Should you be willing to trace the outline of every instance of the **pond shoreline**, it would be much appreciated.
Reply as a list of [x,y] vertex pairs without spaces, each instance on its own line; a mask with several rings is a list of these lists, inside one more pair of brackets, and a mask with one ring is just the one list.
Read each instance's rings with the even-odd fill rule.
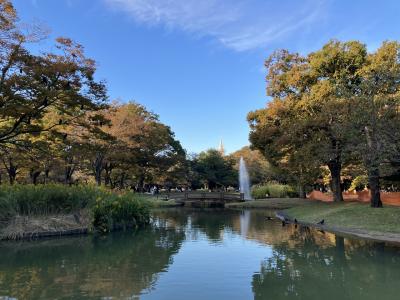
[[[234,209],[266,209],[275,210],[276,217],[288,223],[295,223],[294,220],[297,219],[297,224],[303,226],[311,227],[319,230],[331,232],[343,236],[349,236],[381,242],[386,242],[400,244],[400,207],[386,205],[384,208],[370,208],[367,203],[348,202],[338,203],[296,198],[270,198],[244,202],[246,203],[234,203],[227,205],[227,208]],[[316,224],[324,218],[324,225]]]
[[328,225],[324,225],[298,220],[295,223],[294,219],[287,214],[283,211],[277,211],[275,214],[277,218],[286,223],[292,224],[296,224],[302,226],[308,227],[340,235],[346,237],[353,237],[365,239],[378,242],[387,242],[396,244],[400,245],[400,234],[375,231],[366,231],[361,229],[345,228],[336,226]]
[[[365,220],[346,226],[349,220],[355,217],[354,212],[367,209],[368,205],[343,203],[344,204],[323,203],[318,201],[295,198],[272,198],[268,199],[226,204],[225,209],[255,209],[257,210],[266,209],[275,211],[276,217],[288,223],[295,223],[294,220],[297,219],[297,224],[303,226],[311,227],[323,231],[327,231],[340,235],[361,238],[381,242],[387,242],[400,244],[400,227],[397,222],[397,219],[391,220],[382,219],[387,215],[383,215],[383,209],[374,209],[372,212],[382,213],[382,216],[375,217],[379,223],[388,223],[393,230],[385,230],[365,228],[368,224],[367,219],[374,218],[369,215],[365,218],[366,212],[359,212]],[[40,217],[19,218],[21,219],[10,226],[19,225],[13,228],[19,228],[19,232],[8,235],[1,234],[0,240],[35,240],[43,238],[50,238],[75,235],[85,235],[90,234],[88,217],[72,215]],[[155,201],[153,209],[159,208],[163,209],[177,207],[181,205],[171,200],[169,201]],[[332,217],[329,211],[333,208],[344,216],[339,221]],[[396,215],[400,212],[400,208],[394,207],[385,207],[392,215]],[[324,225],[317,224],[318,220],[326,220]],[[35,227],[31,226],[33,223]]]

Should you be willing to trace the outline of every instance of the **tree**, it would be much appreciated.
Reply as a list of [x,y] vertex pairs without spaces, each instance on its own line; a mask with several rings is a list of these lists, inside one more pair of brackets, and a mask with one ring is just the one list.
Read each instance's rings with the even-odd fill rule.
[[205,187],[209,189],[214,189],[218,187],[225,187],[229,185],[237,185],[238,176],[236,172],[233,167],[235,163],[230,157],[223,158],[219,151],[212,149],[209,150],[201,153],[195,158],[194,163],[195,167],[194,167]]
[[[83,47],[67,38],[57,38],[56,43],[57,52],[34,55],[24,48],[30,37],[15,30],[13,14],[9,14],[2,18],[0,37],[8,35],[7,41],[0,44],[0,133],[0,147],[10,144],[17,145],[24,142],[31,134],[37,134],[47,131],[55,131],[58,126],[68,123],[87,112],[101,108],[107,99],[105,85],[94,80],[94,74],[96,69],[94,61],[85,57]],[[59,117],[51,123],[44,124],[41,119],[51,111],[59,113]],[[6,6],[4,0],[0,5]]]
[[359,80],[358,72],[363,66],[365,62],[367,53],[365,45],[356,41],[342,42],[333,40],[328,43],[320,50],[310,54],[308,57],[310,67],[307,75],[311,80],[311,86],[299,104],[304,107],[306,121],[305,126],[310,134],[317,137],[318,147],[318,152],[328,167],[332,178],[331,185],[335,201],[343,201],[341,182],[341,174],[344,162],[348,153],[347,147],[353,137],[348,134],[351,127],[352,129],[351,110],[352,101],[348,95],[354,93],[354,86]]
[[321,173],[320,168],[321,163],[314,154],[314,149],[306,149],[314,144],[307,142],[305,135],[299,135],[293,125],[294,119],[292,112],[286,102],[276,98],[272,101],[268,103],[267,108],[255,111],[248,114],[248,118],[251,130],[249,138],[253,148],[259,150],[271,164],[275,168],[280,170],[286,174],[285,180],[298,185],[300,197],[306,198],[306,186],[316,180]]
[[346,148],[351,137],[347,130],[351,128],[350,111],[351,104],[348,95],[352,93],[354,86],[358,79],[357,73],[362,67],[366,57],[366,50],[363,44],[356,42],[345,42],[331,41],[320,50],[303,57],[298,54],[292,54],[285,50],[275,52],[265,63],[268,71],[267,80],[267,94],[274,99],[269,108],[249,114],[252,130],[250,137],[256,148],[261,149],[266,148],[262,144],[270,143],[269,151],[278,154],[279,159],[286,158],[285,162],[294,164],[296,171],[304,178],[310,177],[302,174],[317,174],[311,170],[325,164],[329,169],[331,176],[331,186],[335,201],[343,201],[341,179],[341,171],[348,152]]
[[400,44],[397,42],[384,42],[381,47],[374,52],[369,54],[362,69],[359,72],[360,79],[355,88],[357,92],[352,95],[354,105],[352,112],[354,123],[354,135],[353,146],[363,159],[364,164],[368,174],[368,184],[371,191],[371,207],[382,207],[382,202],[380,198],[380,183],[381,173],[383,169],[388,167],[391,163],[398,155],[400,147],[400,136],[399,132],[400,124]]
[[163,124],[159,121],[158,116],[146,110],[145,106],[132,102],[125,104],[116,104],[107,112],[106,117],[110,119],[111,124],[109,127],[105,126],[103,130],[116,139],[112,150],[106,159],[114,165],[119,167],[118,174],[120,185],[124,185],[125,180],[128,178],[134,179],[139,189],[143,189],[145,182],[153,182],[169,173],[173,172],[173,168],[185,161],[185,152],[179,142],[175,139],[174,134],[169,127]]

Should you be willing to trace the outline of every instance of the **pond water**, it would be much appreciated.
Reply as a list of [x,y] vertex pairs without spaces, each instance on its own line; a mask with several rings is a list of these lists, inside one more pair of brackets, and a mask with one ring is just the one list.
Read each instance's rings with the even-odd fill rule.
[[179,208],[154,211],[152,226],[134,232],[119,232],[102,237],[84,236],[27,242],[4,242],[0,244],[0,299],[205,299],[353,299],[400,299],[400,249],[392,245],[345,238],[299,226],[282,226],[279,221],[267,221],[266,216],[273,213],[268,211],[192,210]]

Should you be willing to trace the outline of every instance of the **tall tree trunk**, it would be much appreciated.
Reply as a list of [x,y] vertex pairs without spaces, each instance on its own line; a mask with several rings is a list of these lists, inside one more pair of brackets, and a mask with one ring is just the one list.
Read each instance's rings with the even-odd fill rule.
[[14,165],[14,164],[9,156],[7,160],[3,159],[3,163],[8,174],[9,178],[9,182],[12,186],[13,185],[16,179],[17,172],[18,168],[18,166]]
[[380,195],[380,183],[379,160],[379,147],[376,135],[368,126],[365,126],[365,131],[367,143],[367,148],[366,159],[365,161],[368,174],[368,182],[371,193],[370,203],[371,207],[378,208],[383,207]]
[[99,151],[96,155],[95,161],[92,163],[94,171],[95,177],[96,182],[99,187],[101,184],[101,175],[104,168],[103,162],[104,160],[104,155],[101,153]]
[[119,185],[120,185],[120,189],[124,189],[125,183],[125,177],[126,177],[124,172],[123,171],[120,177],[120,180]]
[[144,191],[144,183],[145,179],[144,175],[140,175],[138,185],[138,191],[141,193],[145,192]]
[[36,171],[32,169],[30,171],[30,176],[32,184],[37,185],[37,180],[41,172],[41,171],[36,170]]
[[48,168],[47,167],[44,171],[44,184],[46,184],[48,182],[50,169]]
[[341,149],[341,144],[333,135],[330,137],[332,150],[334,154],[334,156],[327,164],[330,171],[331,177],[331,188],[333,195],[333,199],[335,202],[339,202],[343,201],[342,189],[341,180],[341,170],[342,166],[341,155],[342,150]]
[[17,167],[13,165],[10,165],[10,167],[8,171],[9,177],[9,182],[12,186],[13,185],[16,179],[17,171]]
[[114,167],[110,162],[104,164],[104,168],[105,172],[104,181],[105,186],[109,185],[109,183],[112,188],[113,186],[111,180],[111,174]]
[[341,181],[340,174],[341,176],[341,164],[340,160],[336,159],[333,159],[335,160],[331,160],[328,164],[328,167],[330,171],[331,177],[331,187],[334,201],[337,202],[343,201],[343,199]]
[[69,157],[66,160],[65,175],[64,173],[65,178],[64,179],[66,184],[71,185],[72,183],[72,176],[74,172],[75,168],[74,164],[73,163],[73,158]]
[[383,207],[380,195],[380,190],[379,173],[379,169],[373,169],[375,170],[370,170],[368,176],[368,183],[370,188],[371,194],[370,203],[371,207],[378,208]]

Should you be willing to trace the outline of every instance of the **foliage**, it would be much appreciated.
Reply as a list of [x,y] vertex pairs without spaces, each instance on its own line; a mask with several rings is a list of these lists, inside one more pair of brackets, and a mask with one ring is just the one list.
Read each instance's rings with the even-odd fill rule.
[[298,197],[298,194],[291,186],[282,184],[274,183],[267,183],[260,186],[253,186],[252,189],[251,193],[253,198],[255,199],[276,198],[293,198]]
[[[110,126],[104,126],[104,131],[114,138],[114,142],[108,146],[108,151],[103,153],[104,157],[105,168],[108,168],[107,179],[113,187],[118,184],[120,188],[124,188],[124,181],[128,179],[136,183],[137,187],[142,189],[145,182],[164,184],[172,180],[176,173],[181,173],[182,166],[185,162],[185,152],[179,142],[175,139],[174,134],[169,127],[161,123],[157,115],[146,110],[145,106],[132,102],[125,104],[114,104],[109,110],[105,111],[105,117],[109,119],[111,123]],[[117,171],[116,177],[111,174],[112,171]]]
[[352,182],[349,190],[351,191],[358,190],[356,191],[363,190],[366,186],[367,188],[368,180],[368,176],[364,175],[360,175],[360,176],[355,177]]
[[82,46],[68,38],[63,37],[57,38],[55,46],[51,52],[42,51],[37,54],[31,52],[26,45],[29,41],[34,43],[46,38],[41,29],[35,28],[29,36],[24,34],[18,26],[16,12],[11,2],[6,0],[0,2],[0,68],[2,75],[0,79],[0,178],[0,185],[6,174],[11,185],[16,182],[25,183],[30,182],[34,184],[52,182],[74,184],[78,181],[88,183],[94,180],[99,185],[103,184],[110,187],[123,189],[129,186],[142,190],[149,184],[173,184],[183,179],[185,185],[187,165],[186,154],[171,129],[160,121],[157,115],[147,110],[144,106],[134,102],[122,104],[117,102],[109,103],[105,84],[101,81],[96,81],[96,63],[91,59],[86,57]]
[[84,209],[89,211],[93,217],[92,223],[95,229],[103,232],[111,230],[119,226],[126,226],[141,225],[147,223],[149,218],[149,205],[147,201],[130,192],[127,192],[119,195],[113,192],[93,186],[85,185],[68,186],[57,184],[49,184],[47,185],[3,185],[0,189],[0,220],[7,220],[18,215],[26,216],[35,215],[33,216],[42,215],[79,213],[79,211]]
[[225,187],[231,185],[236,185],[238,180],[237,175],[237,171],[235,171],[233,167],[235,162],[229,157],[223,157],[220,152],[214,149],[211,149],[205,152],[201,152],[193,161],[195,171],[198,173],[200,180],[204,185],[207,189],[213,189],[219,187]]
[[304,56],[284,50],[276,51],[266,60],[267,74],[267,94],[273,98],[266,108],[249,113],[248,118],[251,127],[250,140],[254,148],[260,150],[270,163],[286,171],[299,186],[315,183],[320,177],[324,167],[330,170],[330,185],[336,201],[342,201],[342,170],[350,165],[363,165],[368,175],[369,186],[371,190],[371,206],[381,207],[379,195],[381,173],[390,165],[393,166],[393,157],[397,157],[400,148],[399,127],[399,112],[400,100],[398,90],[400,86],[400,47],[398,42],[385,42],[374,53],[368,53],[365,45],[357,41],[343,42],[332,40],[319,50]]
[[118,195],[110,193],[105,197],[100,197],[96,199],[96,203],[93,208],[92,212],[93,216],[93,225],[99,232],[107,232],[119,227],[132,227],[148,223],[149,221],[149,204],[145,201],[141,200],[131,193],[126,193],[122,195]]
[[9,217],[16,215],[43,215],[75,212],[88,207],[92,206],[97,198],[105,194],[105,192],[90,186],[67,186],[55,184],[50,184],[46,185],[2,185],[0,188],[0,218]]
[[239,162],[241,156],[245,160],[248,171],[249,172],[250,182],[255,185],[264,182],[271,180],[279,180],[280,178],[278,173],[264,157],[259,150],[252,150],[247,146],[246,146],[228,156],[235,161],[234,169],[238,172],[239,170]]

